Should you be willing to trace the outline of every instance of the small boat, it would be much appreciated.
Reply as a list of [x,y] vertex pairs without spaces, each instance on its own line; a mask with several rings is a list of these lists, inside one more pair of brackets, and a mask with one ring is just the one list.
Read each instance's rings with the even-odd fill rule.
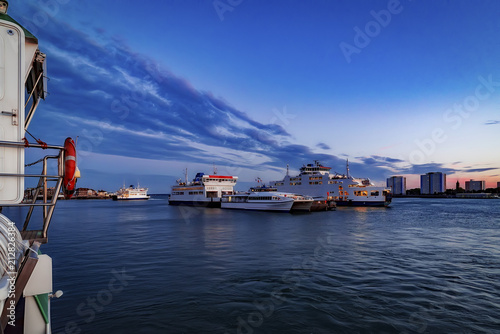
[[265,192],[261,193],[257,192],[252,193],[242,193],[231,195],[226,195],[222,197],[221,204],[221,209],[231,209],[254,210],[267,211],[290,212],[291,209],[294,203],[294,198],[285,196],[281,193],[273,192]]
[[250,193],[260,193],[273,192],[278,194],[284,197],[293,198],[294,202],[291,208],[292,212],[300,211],[304,211],[309,212],[314,202],[315,202],[313,198],[309,196],[304,196],[296,194],[284,192],[277,192],[276,188],[263,186],[261,187],[254,187],[250,188]]
[[[311,206],[313,205],[314,199],[309,196],[305,196],[297,194],[285,192],[278,192],[276,187],[267,186],[264,184],[259,186],[250,188],[250,193],[263,193],[270,192],[279,193],[281,196],[291,198],[294,200],[291,210],[293,212],[300,211],[304,211],[308,212],[311,211]],[[259,177],[259,183],[261,181]]]
[[147,200],[151,197],[147,194],[148,188],[141,188],[138,183],[137,189],[136,187],[135,189],[132,184],[131,186],[127,188],[123,187],[118,190],[117,193],[112,196],[113,201],[114,200]]

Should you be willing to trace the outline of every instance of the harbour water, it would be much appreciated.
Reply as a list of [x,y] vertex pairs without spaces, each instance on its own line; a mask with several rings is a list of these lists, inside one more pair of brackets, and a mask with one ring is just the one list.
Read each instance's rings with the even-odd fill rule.
[[[300,214],[237,211],[168,206],[166,197],[154,196],[149,201],[115,202],[109,200],[59,201],[49,232],[49,243],[40,249],[53,258],[54,289],[65,291],[61,298],[52,302],[53,333],[378,333],[491,333],[500,331],[500,200],[446,199],[395,199],[390,208],[339,208],[335,211]],[[3,213],[21,225],[22,209],[4,208]]]

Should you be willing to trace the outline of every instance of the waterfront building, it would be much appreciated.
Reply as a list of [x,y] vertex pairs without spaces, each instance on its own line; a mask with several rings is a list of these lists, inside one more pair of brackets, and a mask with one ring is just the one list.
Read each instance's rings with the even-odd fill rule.
[[441,172],[431,172],[421,176],[420,184],[421,188],[421,194],[435,194],[444,193],[446,190],[446,175]]
[[405,195],[406,193],[406,177],[400,176],[393,176],[389,178],[387,178],[387,187],[391,187],[393,195]]
[[97,193],[95,190],[87,188],[78,188],[75,190],[75,194],[72,196],[75,198],[88,198],[97,197]]
[[479,181],[475,181],[471,179],[470,181],[465,181],[465,190],[468,191],[481,191],[485,190],[485,181],[483,180]]
[[497,182],[497,188],[500,188],[500,182]]

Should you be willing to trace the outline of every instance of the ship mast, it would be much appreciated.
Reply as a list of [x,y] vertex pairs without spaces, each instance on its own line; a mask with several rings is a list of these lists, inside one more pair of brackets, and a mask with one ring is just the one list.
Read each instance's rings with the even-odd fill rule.
[[347,158],[346,161],[346,168],[347,178],[350,178],[349,169],[349,163]]

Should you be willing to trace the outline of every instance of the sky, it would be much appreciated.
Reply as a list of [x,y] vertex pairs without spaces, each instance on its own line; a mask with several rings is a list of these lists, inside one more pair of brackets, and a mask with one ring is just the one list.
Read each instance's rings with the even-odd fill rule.
[[[49,95],[39,108],[29,128],[29,132],[49,143],[62,144],[67,136],[77,137],[78,163],[82,176],[76,186],[114,191],[124,184],[140,184],[149,188],[151,193],[168,193],[173,182],[183,176],[186,167],[190,178],[197,172],[237,175],[241,186],[252,184],[258,176],[266,182],[283,178],[288,164],[293,175],[302,165],[318,160],[338,173],[344,173],[347,158],[352,176],[369,177],[376,185],[385,185],[386,178],[395,175],[407,176],[407,188],[419,187],[419,174],[440,171],[447,174],[448,188],[454,188],[456,180],[486,180],[486,187],[495,187],[500,178],[500,65],[500,26],[498,1],[432,1],[428,0],[354,1],[175,0],[155,1],[26,0],[9,2],[9,14],[39,38],[39,47],[47,56]],[[38,157],[28,150],[27,162]]]

